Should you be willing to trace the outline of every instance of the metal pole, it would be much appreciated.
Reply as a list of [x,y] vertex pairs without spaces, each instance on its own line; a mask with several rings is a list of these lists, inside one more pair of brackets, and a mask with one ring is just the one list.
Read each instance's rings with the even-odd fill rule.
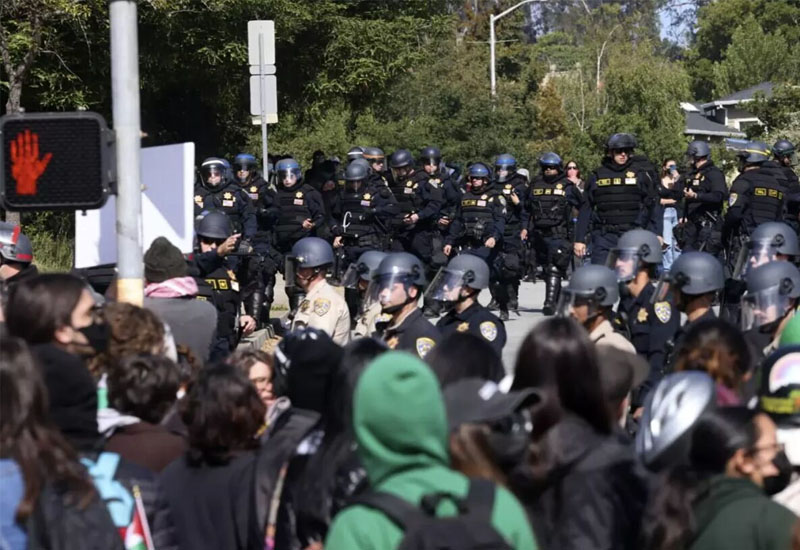
[[495,67],[496,57],[495,50],[496,46],[495,27],[495,18],[494,14],[490,14],[490,78],[491,94],[492,98],[496,97],[496,78]]
[[268,153],[266,109],[266,82],[265,67],[263,57],[264,57],[263,34],[259,32],[259,62],[260,84],[260,97],[261,119],[262,141],[262,146],[263,166],[262,170],[264,181],[269,182],[268,159]]
[[137,6],[135,0],[110,0],[110,22],[113,122],[116,142],[116,149],[118,192],[116,205],[117,215],[117,264],[118,270],[117,295],[118,301],[141,305],[143,300],[143,278],[140,161],[140,112],[137,21]]

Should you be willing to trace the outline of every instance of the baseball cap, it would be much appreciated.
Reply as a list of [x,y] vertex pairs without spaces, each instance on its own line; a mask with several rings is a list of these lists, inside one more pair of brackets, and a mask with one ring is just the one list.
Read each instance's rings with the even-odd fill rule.
[[541,396],[536,389],[530,388],[506,393],[502,392],[495,382],[477,378],[466,378],[453,383],[445,387],[443,391],[450,431],[456,430],[461,424],[476,423],[491,423],[506,418],[525,406],[529,406],[541,401]]

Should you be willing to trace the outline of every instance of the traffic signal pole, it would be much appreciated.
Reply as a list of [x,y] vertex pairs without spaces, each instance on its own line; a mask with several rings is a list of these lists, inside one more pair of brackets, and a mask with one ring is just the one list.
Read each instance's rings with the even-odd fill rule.
[[117,265],[118,269],[117,300],[141,306],[143,301],[143,273],[140,162],[140,111],[138,53],[137,6],[135,0],[110,0],[110,25],[113,114],[113,128],[115,132],[117,175]]

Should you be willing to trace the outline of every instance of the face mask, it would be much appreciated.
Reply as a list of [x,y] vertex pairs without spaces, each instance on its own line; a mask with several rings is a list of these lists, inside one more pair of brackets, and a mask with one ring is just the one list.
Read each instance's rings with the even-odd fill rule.
[[780,451],[773,459],[771,463],[775,466],[779,473],[774,476],[764,478],[764,490],[766,494],[771,496],[781,492],[789,485],[792,475],[793,467],[784,451]]
[[100,323],[94,322],[91,325],[77,329],[88,341],[88,345],[97,354],[102,353],[107,350],[111,335],[111,331],[110,326],[106,323]]

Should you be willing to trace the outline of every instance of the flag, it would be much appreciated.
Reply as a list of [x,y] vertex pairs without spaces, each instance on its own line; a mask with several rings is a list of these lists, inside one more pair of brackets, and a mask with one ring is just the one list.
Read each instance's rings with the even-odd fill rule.
[[123,539],[126,550],[154,550],[146,515],[140,492],[138,485],[134,485],[133,490],[135,502],[135,507],[132,522],[125,530]]

